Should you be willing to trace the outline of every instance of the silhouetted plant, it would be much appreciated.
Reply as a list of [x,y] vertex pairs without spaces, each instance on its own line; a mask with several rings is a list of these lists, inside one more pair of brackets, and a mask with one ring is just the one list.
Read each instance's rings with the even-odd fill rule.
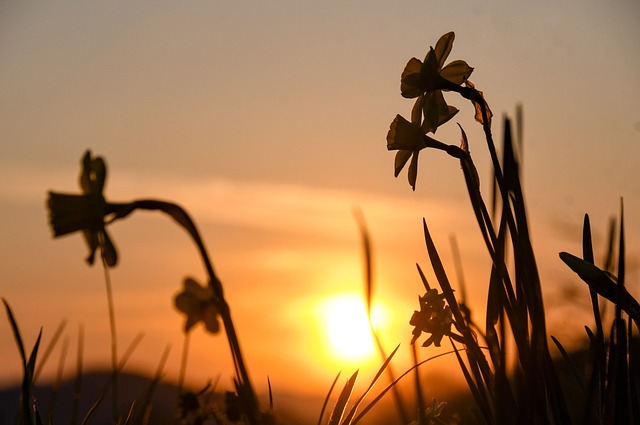
[[[216,333],[218,325],[217,316],[221,317],[236,370],[235,391],[242,407],[241,416],[251,424],[261,423],[257,401],[242,354],[238,338],[228,305],[225,299],[222,284],[215,273],[205,246],[193,221],[184,209],[176,204],[157,200],[137,200],[125,203],[108,202],[102,194],[106,178],[106,163],[101,157],[93,158],[88,150],[82,159],[83,169],[80,180],[84,194],[78,195],[62,194],[55,192],[49,192],[50,219],[55,238],[81,230],[89,244],[90,252],[88,260],[91,265],[96,250],[100,248],[105,268],[114,267],[117,262],[117,254],[106,233],[106,226],[126,217],[136,210],[155,210],[165,213],[187,231],[198,248],[208,275],[208,287],[204,288],[191,279],[185,281],[185,290],[175,298],[176,307],[187,315],[185,333],[198,321],[203,320],[209,331]],[[117,360],[114,347],[113,376],[117,374]],[[115,346],[115,324],[111,327]],[[113,309],[110,301],[111,318]],[[114,419],[116,414],[114,407]]]
[[[638,324],[640,306],[624,287],[624,245],[621,241],[618,279],[593,265],[593,254],[586,248],[584,260],[563,252],[560,257],[590,286],[597,327],[596,335],[588,329],[594,355],[589,395],[585,397],[583,413],[578,417],[567,402],[549,348],[541,286],[530,238],[518,163],[512,141],[510,120],[505,118],[502,163],[498,157],[491,130],[491,112],[482,93],[467,79],[473,70],[464,61],[456,61],[442,68],[452,47],[454,33],[446,33],[428,53],[423,63],[412,57],[401,76],[402,97],[417,98],[409,121],[398,115],[391,124],[387,137],[388,150],[397,150],[394,166],[396,177],[410,157],[409,183],[415,191],[418,152],[426,147],[441,150],[460,161],[472,208],[492,262],[484,331],[479,334],[472,330],[480,328],[471,321],[469,308],[457,300],[425,221],[423,225],[428,254],[442,293],[430,287],[422,271],[417,267],[427,292],[420,300],[420,311],[415,312],[410,321],[414,327],[412,344],[416,342],[423,331],[430,335],[423,346],[438,345],[444,336],[448,336],[459,362],[461,370],[485,422],[490,424],[581,423],[635,423],[640,419],[638,386],[640,371],[637,360],[631,361],[632,326],[622,317],[622,311]],[[441,90],[455,92],[473,102],[476,120],[482,124],[498,190],[493,203],[498,200],[502,209],[495,221],[489,213],[480,190],[480,180],[469,150],[469,141],[461,126],[461,146],[445,144],[429,136],[458,112],[444,101]],[[617,305],[607,350],[604,340],[598,304],[598,294]],[[515,346],[517,362],[512,368],[507,361],[507,346]],[[456,350],[456,341],[465,347],[466,359]],[[551,337],[567,360],[568,354],[557,340]],[[512,252],[513,260],[508,261],[506,252]]]

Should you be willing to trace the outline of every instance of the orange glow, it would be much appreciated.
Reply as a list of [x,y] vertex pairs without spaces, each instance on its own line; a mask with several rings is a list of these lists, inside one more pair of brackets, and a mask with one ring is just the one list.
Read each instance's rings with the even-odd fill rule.
[[[342,363],[357,364],[365,363],[376,359],[377,353],[374,340],[370,330],[365,303],[361,296],[354,293],[339,293],[320,299],[316,306],[322,345],[328,351],[324,354],[331,360]],[[376,330],[388,328],[390,315],[389,309],[381,303],[375,303],[372,310],[372,321]]]

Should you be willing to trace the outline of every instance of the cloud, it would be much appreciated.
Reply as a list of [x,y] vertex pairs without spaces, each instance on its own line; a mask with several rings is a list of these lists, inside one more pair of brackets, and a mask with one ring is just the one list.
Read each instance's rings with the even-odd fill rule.
[[[293,183],[283,183],[264,181],[238,181],[219,176],[208,176],[201,179],[123,171],[109,174],[106,190],[107,198],[117,201],[145,198],[159,198],[179,203],[192,214],[197,221],[205,221],[254,228],[264,228],[270,230],[323,235],[330,234],[355,233],[356,229],[353,212],[356,207],[362,210],[371,228],[383,234],[406,231],[408,224],[418,225],[428,205],[429,218],[436,220],[447,218],[453,220],[460,216],[458,204],[452,201],[436,200],[438,208],[434,208],[434,201],[412,193],[406,196],[392,196],[371,192],[306,186]],[[0,179],[6,183],[0,186],[0,203],[17,203],[42,205],[49,190],[75,193],[79,191],[77,184],[79,169],[29,164],[4,164],[0,169]]]

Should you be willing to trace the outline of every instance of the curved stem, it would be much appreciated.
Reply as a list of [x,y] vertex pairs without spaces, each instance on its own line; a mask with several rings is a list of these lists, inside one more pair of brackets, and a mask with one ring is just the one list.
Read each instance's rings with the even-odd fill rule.
[[237,334],[231,316],[230,309],[225,299],[222,284],[214,270],[203,241],[195,224],[189,215],[183,208],[176,204],[164,201],[154,200],[137,200],[129,203],[108,203],[107,208],[107,214],[113,214],[109,222],[124,218],[137,209],[161,211],[173,218],[177,223],[187,231],[197,246],[209,278],[209,283],[217,300],[220,313],[230,347],[235,369],[239,384],[238,389],[243,394],[238,394],[247,405],[247,413],[250,424],[254,424],[259,422],[257,401],[242,354]]

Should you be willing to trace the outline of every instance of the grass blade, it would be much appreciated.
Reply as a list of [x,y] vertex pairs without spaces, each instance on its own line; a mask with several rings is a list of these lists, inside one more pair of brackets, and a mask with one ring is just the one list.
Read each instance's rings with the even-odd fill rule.
[[270,411],[273,411],[274,406],[273,399],[273,395],[272,388],[269,376],[267,376],[268,389],[269,401],[269,407]]
[[140,415],[139,420],[135,422],[147,425],[152,407],[151,402],[155,391],[159,383],[162,378],[162,374],[170,351],[170,346],[166,346],[164,350],[157,368],[153,379],[150,383],[148,388],[142,399],[140,406]]
[[[418,407],[418,424],[424,424],[428,423],[426,416],[426,408],[424,403],[424,399],[422,393],[422,385],[420,377],[419,369],[415,367],[414,372],[415,380],[414,378],[415,390],[416,404]],[[417,348],[415,344],[411,344],[413,361],[415,366],[419,363],[418,358]]]
[[566,252],[561,252],[559,255],[563,262],[579,275],[581,279],[596,291],[600,295],[614,303],[622,310],[626,312],[637,324],[640,320],[640,304],[629,294],[625,288],[617,284],[615,278],[607,272],[600,269],[596,266],[580,258]]
[[371,390],[389,364],[391,360],[396,353],[400,346],[399,343],[389,356],[388,356],[381,366],[372,380],[369,386],[354,404],[345,419],[342,423],[346,424],[350,424],[359,406],[362,402],[366,396]]
[[[371,239],[361,210],[357,209],[354,213],[358,226],[361,237],[365,263],[365,291],[367,316],[371,333],[373,337],[382,360],[386,363],[387,356],[380,339],[375,331],[372,316],[373,288],[373,257],[371,245]],[[393,387],[393,393],[394,399],[399,416],[402,423],[408,423],[408,417],[403,406],[402,399],[396,387]],[[390,364],[386,369],[389,381],[392,382],[395,380],[395,374]]]
[[80,400],[82,383],[83,361],[84,341],[84,327],[79,324],[77,348],[76,371],[76,377],[74,381],[74,387],[71,420],[71,425],[75,425],[77,422]]
[[33,349],[27,361],[26,353],[20,331],[14,315],[7,301],[3,298],[1,298],[11,325],[12,331],[20,352],[23,366],[23,379],[20,398],[20,406],[18,420],[19,424],[32,425],[34,420],[32,412],[32,408],[30,404],[32,392],[36,358],[38,349],[41,340],[42,332],[41,328]]
[[373,286],[372,267],[373,261],[372,256],[371,243],[368,230],[361,210],[355,209],[354,214],[358,227],[361,238],[364,256],[365,272],[365,285],[366,303],[367,313],[370,318],[371,315]]
[[349,379],[346,383],[342,391],[330,416],[329,425],[337,425],[342,424],[342,419],[357,379],[358,371],[356,371]]
[[428,358],[413,366],[408,369],[386,387],[354,418],[350,425],[354,425],[358,423],[384,396],[390,390],[401,380],[405,377],[410,373],[420,366],[425,364],[430,361],[453,353],[455,351],[448,351]]
[[340,371],[332,383],[328,392],[324,400],[320,413],[318,421],[318,425],[321,425],[324,414],[325,411],[332,392],[341,374]]
[[560,352],[563,358],[569,367],[571,373],[575,379],[583,393],[586,393],[586,388],[584,380],[568,353],[561,343],[552,334],[550,337]]
[[52,389],[47,414],[47,420],[49,425],[53,425],[53,419],[54,417],[57,399],[64,371],[64,365],[66,360],[67,352],[69,344],[69,340],[67,336],[63,342],[59,360],[57,372],[55,380]]
[[16,343],[20,352],[21,357],[24,369],[26,368],[27,360],[23,342],[17,323],[15,319],[12,311],[7,301],[2,297],[2,301],[5,307],[6,312],[8,316],[9,320]]
[[431,289],[431,288],[420,266],[416,262],[416,266],[420,276],[421,280],[423,283],[427,292]]
[[51,353],[55,347],[66,326],[67,322],[68,321],[64,320],[58,325],[53,335],[51,340],[45,349],[34,375],[34,382],[36,381],[48,359]]
[[493,423],[490,405],[484,389],[481,391],[469,372],[453,341],[451,341],[452,346],[464,377],[471,392],[486,421],[487,424]]

